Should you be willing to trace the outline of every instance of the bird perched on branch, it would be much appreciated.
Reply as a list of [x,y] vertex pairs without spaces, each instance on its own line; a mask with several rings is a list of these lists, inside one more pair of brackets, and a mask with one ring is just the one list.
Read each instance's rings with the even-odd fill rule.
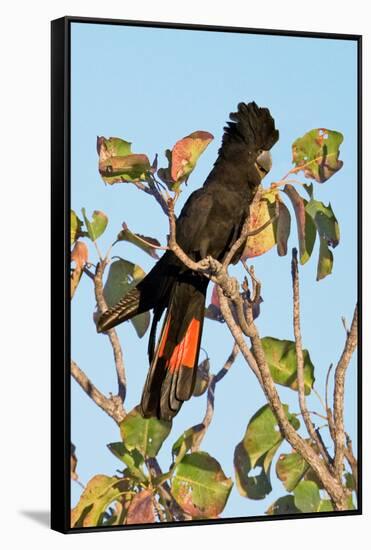
[[[106,331],[142,312],[153,309],[153,319],[149,340],[148,350],[150,365],[141,400],[141,411],[144,417],[155,416],[160,419],[170,420],[177,414],[183,402],[191,397],[195,384],[204,317],[206,292],[209,281],[204,275],[190,270],[169,249],[161,258],[143,280],[114,306],[100,316],[98,323],[98,332]],[[278,132],[268,109],[259,107],[253,102],[248,104],[240,103],[237,112],[230,114],[230,121],[225,128],[221,146],[213,168],[202,187],[191,194],[184,206],[176,222],[176,238],[179,245],[190,258],[197,261],[209,256],[221,261],[240,234],[243,225],[249,213],[249,208],[262,179],[271,168],[270,148],[278,141]],[[166,312],[160,337],[156,347],[156,327],[164,311]],[[238,262],[240,254],[232,260]]]

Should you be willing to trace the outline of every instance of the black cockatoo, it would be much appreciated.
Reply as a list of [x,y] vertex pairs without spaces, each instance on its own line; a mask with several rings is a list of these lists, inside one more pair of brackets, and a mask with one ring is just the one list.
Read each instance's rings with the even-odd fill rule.
[[[141,400],[141,411],[144,417],[155,416],[160,419],[170,420],[177,414],[183,402],[191,397],[195,384],[204,317],[206,292],[209,281],[205,276],[189,270],[171,251],[166,251],[147,276],[116,305],[101,315],[98,321],[98,332],[106,331],[142,312],[153,309],[153,319],[149,340],[148,350],[150,365]],[[182,209],[176,223],[176,239],[181,248],[196,262],[210,255],[220,261],[239,236],[253,199],[262,179],[271,167],[270,149],[278,141],[278,132],[268,109],[259,107],[252,101],[250,104],[239,103],[237,112],[229,114],[231,120],[224,129],[222,144],[213,168],[202,187],[191,194]],[[155,347],[156,327],[165,309],[166,313],[160,338]]]

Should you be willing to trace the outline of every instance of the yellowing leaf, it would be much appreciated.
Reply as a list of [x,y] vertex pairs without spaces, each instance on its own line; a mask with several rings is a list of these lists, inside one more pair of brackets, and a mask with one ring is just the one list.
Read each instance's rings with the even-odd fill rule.
[[218,461],[205,452],[195,452],[190,454],[186,454],[176,466],[171,488],[171,492],[173,496],[182,509],[193,518],[216,518],[223,510],[227,502],[233,483],[231,479],[226,477]]
[[158,172],[159,177],[164,181],[170,190],[174,191],[178,191],[182,182],[187,181],[191,173],[194,169],[200,156],[204,151],[208,145],[213,139],[213,135],[205,131],[196,131],[176,142],[172,150],[166,150],[165,154],[169,163],[168,169],[160,168]]
[[[261,199],[258,203],[254,203],[250,211],[250,219],[249,230],[254,231],[259,229],[275,215],[275,204],[278,191],[274,190],[263,191]],[[268,225],[266,228],[255,235],[248,237],[242,257],[245,259],[259,256],[270,250],[276,243],[276,228],[277,222]]]
[[128,490],[127,481],[115,477],[111,477],[104,475],[95,475],[88,483],[85,488],[78,503],[71,511],[71,527],[90,527],[104,524],[104,513],[106,509],[111,503],[120,498],[123,493]]
[[282,482],[288,492],[292,492],[298,484],[305,474],[309,467],[309,466],[301,456],[301,455],[295,452],[288,454],[282,454],[280,455],[276,464],[276,470],[277,476]]
[[99,171],[104,181],[109,184],[134,181],[146,178],[146,172],[150,171],[151,167],[148,157],[144,154],[135,154],[131,152],[131,143],[119,138],[111,138],[107,139],[103,137],[98,137],[97,142],[97,149],[99,157]]
[[174,181],[179,183],[187,179],[194,168],[199,158],[213,138],[211,133],[203,131],[197,131],[178,141],[173,148],[172,153],[172,159],[171,176]]
[[74,211],[75,210],[71,210],[70,215],[70,237],[71,245],[76,241],[81,234],[81,230],[83,223],[78,217]]
[[292,161],[296,166],[295,173],[303,169],[305,177],[315,180],[321,184],[327,180],[343,166],[343,162],[339,158],[339,148],[343,140],[343,135],[339,132],[334,131],[323,128],[315,129],[308,132],[302,137],[297,139],[292,146]]

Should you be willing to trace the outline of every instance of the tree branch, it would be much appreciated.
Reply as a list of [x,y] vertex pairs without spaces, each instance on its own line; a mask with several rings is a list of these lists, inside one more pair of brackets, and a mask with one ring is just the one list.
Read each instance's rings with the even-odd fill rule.
[[148,187],[144,182],[140,181],[135,181],[131,182],[138,189],[154,197],[162,209],[164,213],[168,216],[168,206],[166,201],[160,192],[156,188],[156,187],[150,178],[148,181]]
[[71,362],[71,374],[76,381],[91,399],[119,425],[125,417],[126,414],[122,406],[122,402],[119,396],[115,396],[107,397],[99,391],[95,385],[90,380],[87,376],[77,365],[72,359]]
[[347,336],[343,352],[338,363],[335,371],[334,394],[334,418],[335,454],[334,463],[336,476],[341,480],[343,469],[343,464],[345,448],[344,410],[344,392],[346,371],[353,353],[356,349],[358,337],[358,308],[356,305],[351,326]]
[[[171,490],[166,480],[160,484],[156,485],[161,496],[165,501],[166,507],[167,505],[174,519],[182,521],[190,519],[188,515],[183,511],[174,498],[171,493]],[[146,460],[146,464],[150,473],[154,477],[161,477],[163,474],[162,470],[156,458],[154,457],[148,457]]]
[[292,274],[293,296],[293,322],[295,342],[297,365],[298,394],[300,409],[309,435],[312,440],[317,446],[329,468],[331,467],[331,463],[330,458],[321,438],[316,431],[311,419],[306,403],[304,377],[304,361],[300,323],[300,305],[299,280],[297,251],[294,247],[292,251]]
[[[118,395],[121,399],[123,404],[125,400],[127,384],[123,356],[120,342],[115,329],[111,329],[106,332],[112,347],[117,376],[118,388]],[[98,263],[95,275],[94,281],[95,295],[100,315],[108,309],[108,307],[104,297],[103,286],[103,273],[107,264],[106,260]]]
[[289,443],[308,463],[319,477],[337,510],[348,510],[347,493],[340,481],[332,476],[321,458],[308,442],[299,435],[290,423],[286,415],[264,355],[260,337],[257,328],[252,320],[248,326],[249,335],[252,346],[251,351],[245,341],[241,329],[235,322],[232,315],[228,299],[235,301],[241,298],[240,294],[236,290],[236,281],[228,275],[227,266],[210,257],[205,258],[199,262],[195,262],[186,255],[176,242],[176,227],[172,201],[169,201],[169,223],[170,227],[169,246],[176,256],[190,269],[203,274],[216,282],[221,311],[230,330],[245,359],[257,377],[267,398],[269,404],[276,418],[283,436]]

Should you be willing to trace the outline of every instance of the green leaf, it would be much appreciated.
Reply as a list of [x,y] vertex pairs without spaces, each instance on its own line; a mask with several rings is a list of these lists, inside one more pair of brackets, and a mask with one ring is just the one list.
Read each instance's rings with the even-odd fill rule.
[[344,475],[345,479],[345,487],[353,491],[356,489],[356,485],[352,474],[348,472],[347,471]]
[[319,489],[324,489],[322,482],[318,476],[311,467],[306,472],[303,479],[307,481],[312,481],[317,485]]
[[186,430],[176,441],[173,445],[172,450],[172,454],[174,459],[174,463],[176,464],[181,461],[185,454],[190,450],[197,445],[201,437],[203,437],[205,430],[204,424],[200,423]]
[[176,142],[172,150],[166,150],[165,154],[170,165],[165,169],[161,167],[158,171],[159,177],[164,181],[170,190],[174,191],[178,191],[182,182],[186,182],[194,169],[200,156],[213,139],[212,133],[203,131],[196,131]]
[[[262,499],[271,492],[270,472],[271,464],[275,454],[283,440],[281,433],[274,415],[269,406],[265,405],[253,416],[248,425],[243,439],[236,447],[234,455],[234,464],[237,488],[241,496],[253,499]],[[295,429],[300,428],[300,423],[295,416],[291,415],[288,410],[288,406],[284,405],[285,412],[290,422]],[[261,468],[257,474],[250,472],[256,467]]]
[[321,184],[326,181],[343,166],[343,162],[339,158],[339,148],[343,140],[343,135],[339,132],[334,131],[323,128],[315,129],[308,132],[303,136],[295,141],[292,146],[292,161],[296,167],[296,172],[303,170],[305,178],[314,179]]
[[182,509],[193,518],[216,518],[223,511],[229,496],[233,483],[231,479],[226,477],[218,461],[205,452],[196,452],[194,453],[185,455],[176,467],[174,476],[172,481],[171,492],[173,496]]
[[[107,303],[108,307],[113,307],[133,288],[144,278],[145,273],[141,267],[131,262],[122,259],[118,259],[111,263],[106,283],[104,287],[104,296]],[[140,338],[143,336],[148,328],[150,321],[150,312],[145,312],[131,319],[131,322]]]
[[[278,443],[283,441],[283,439],[275,417],[269,405],[263,405],[254,415],[251,419],[247,427],[243,441],[244,446],[249,455],[251,463],[252,469],[257,465],[257,461],[262,457]],[[299,420],[288,411],[288,405],[283,405],[287,417],[294,428],[298,429],[300,425]]]
[[327,240],[330,246],[334,248],[338,245],[340,238],[340,232],[338,223],[333,211],[330,202],[328,206],[321,202],[313,199],[311,199],[306,205],[305,210],[312,218],[315,224],[320,237]]
[[116,477],[111,477],[104,475],[96,475],[89,481],[84,490],[77,505],[73,509],[71,513],[71,527],[91,527],[103,524],[105,510],[111,503],[120,498],[121,494],[128,490],[128,486],[127,481]]
[[131,153],[131,143],[117,138],[111,138],[107,139],[103,137],[98,137],[97,144],[97,149],[99,157],[99,171],[103,180],[108,184],[136,181],[142,179],[146,179],[146,173],[151,170],[151,166],[148,157],[143,154],[135,154]]
[[278,219],[276,225],[277,252],[279,256],[285,256],[287,253],[287,244],[290,233],[291,225],[291,216],[289,211],[285,204],[280,200],[278,202]]
[[354,506],[352,494],[350,494],[347,500],[348,504],[348,508],[346,509],[350,510],[354,510],[355,508],[355,504]]
[[145,334],[149,326],[150,322],[150,314],[147,310],[147,312],[142,313],[134,317],[130,320],[139,338],[142,338]]
[[140,481],[144,482],[148,481],[144,473],[141,469],[144,459],[138,450],[134,448],[130,451],[127,449],[123,442],[115,442],[107,445],[108,449],[127,466],[129,471],[132,476]]
[[117,236],[117,242],[122,241],[126,241],[131,243],[143,250],[148,254],[155,259],[158,259],[159,257],[156,252],[156,249],[150,245],[161,246],[158,240],[153,238],[134,233],[129,229],[126,223],[122,223],[123,228]]
[[109,271],[106,283],[104,287],[104,296],[107,303],[108,307],[112,307],[115,305],[133,288],[144,278],[145,273],[141,267],[133,263],[123,259],[118,259],[113,262],[110,265]]
[[[295,342],[287,340],[282,340],[270,337],[266,337],[262,339],[262,345],[267,363],[275,383],[288,387],[296,391],[298,390],[297,379],[297,364]],[[306,395],[310,394],[312,388],[315,380],[314,375],[314,366],[311,360],[308,350],[303,350],[304,366],[304,386]]]
[[138,407],[135,407],[125,418],[120,424],[120,431],[123,442],[129,451],[136,449],[145,457],[155,457],[158,453],[164,441],[170,433],[172,423],[152,417],[150,418],[143,418],[140,413]]
[[314,221],[317,231],[320,237],[320,249],[317,270],[317,281],[322,279],[332,272],[333,260],[333,255],[329,247],[335,248],[338,244],[340,239],[340,232],[338,223],[330,204],[326,207],[323,203],[312,198],[307,204],[305,208],[306,211]]
[[103,161],[107,160],[112,157],[119,156],[126,156],[131,154],[131,142],[126,141],[120,138],[112,137],[108,139],[101,136],[97,138],[97,150],[98,154]]
[[314,198],[313,197],[313,192],[314,188],[313,183],[309,184],[303,184],[304,189],[305,189],[308,194],[310,199]]
[[296,451],[289,454],[282,454],[280,455],[276,464],[276,473],[278,478],[282,481],[284,486],[288,492],[292,492],[298,484],[305,474],[309,467],[306,461]]
[[317,269],[317,275],[316,280],[318,281],[324,278],[332,272],[333,262],[333,255],[331,251],[328,246],[328,242],[322,238],[320,240],[320,249],[318,262]]
[[329,512],[334,511],[334,509],[331,500],[327,499],[323,500],[321,500],[319,506],[318,511],[321,512]]
[[[250,458],[242,442],[241,442],[235,447],[234,458],[234,464],[236,485],[240,495],[255,500],[259,500],[263,499],[271,492],[272,488],[270,480],[270,463],[266,471],[263,465],[264,457],[259,459],[256,466],[260,468],[259,473],[253,475],[249,472],[252,470]],[[280,441],[273,449],[276,450],[281,443]]]
[[70,210],[70,239],[71,245],[77,240],[82,233],[81,229],[82,229],[83,222],[79,219],[74,210]]
[[280,515],[300,513],[300,510],[296,507],[293,495],[287,495],[278,499],[270,506],[266,512],[267,515]]
[[297,486],[294,491],[294,495],[295,503],[296,507],[303,512],[310,513],[319,511],[321,501],[319,489],[317,485],[312,481],[301,481]]
[[306,211],[307,201],[301,197],[297,191],[292,185],[286,184],[283,190],[288,196],[292,203],[296,218],[299,247],[300,257],[300,263],[303,265],[308,261],[312,253],[316,236],[316,227],[310,215]]
[[82,208],[82,212],[87,230],[88,236],[93,242],[97,240],[104,232],[107,226],[108,222],[108,217],[103,212],[99,211],[94,211],[93,214],[92,221],[90,222],[87,217],[85,208]]

